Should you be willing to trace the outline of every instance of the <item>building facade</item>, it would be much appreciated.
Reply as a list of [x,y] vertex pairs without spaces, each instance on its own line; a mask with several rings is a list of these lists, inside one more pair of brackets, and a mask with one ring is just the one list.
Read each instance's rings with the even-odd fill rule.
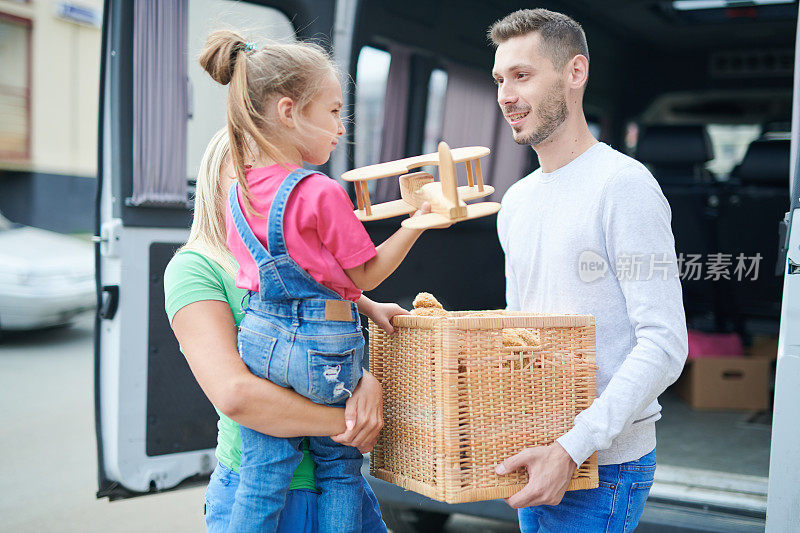
[[96,181],[98,97],[101,43],[102,0],[83,0],[76,2],[45,0],[0,0],[0,139],[0,211],[12,221],[64,232],[87,232],[93,230],[94,196]]

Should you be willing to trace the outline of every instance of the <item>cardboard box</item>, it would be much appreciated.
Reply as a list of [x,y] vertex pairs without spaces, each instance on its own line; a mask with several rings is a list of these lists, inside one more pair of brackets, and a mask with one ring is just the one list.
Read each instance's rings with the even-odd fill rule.
[[747,349],[747,353],[755,357],[765,358],[774,362],[777,358],[778,342],[778,336],[753,336],[751,346]]
[[712,358],[688,360],[681,376],[675,385],[675,392],[695,409],[722,410],[747,410],[758,411],[767,409],[769,404],[768,378],[771,361],[764,357],[732,357],[728,358]]

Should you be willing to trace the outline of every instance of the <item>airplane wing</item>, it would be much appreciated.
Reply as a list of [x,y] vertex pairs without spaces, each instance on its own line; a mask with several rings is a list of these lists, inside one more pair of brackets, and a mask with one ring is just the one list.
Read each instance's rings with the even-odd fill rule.
[[[404,174],[411,170],[422,166],[439,164],[439,156],[437,152],[407,158],[353,169],[342,174],[342,178],[346,181],[364,181],[397,175]],[[452,149],[451,153],[454,163],[470,161],[486,156],[491,152],[489,148],[477,146]]]
[[467,201],[473,200],[491,195],[495,191],[494,187],[488,185],[484,185],[483,191],[479,190],[478,186],[459,186],[457,190],[460,200]]
[[[402,200],[397,200],[379,204],[375,204],[371,206],[372,215],[367,215],[365,209],[357,209],[354,211],[358,219],[364,222],[386,219],[413,213],[418,208]],[[464,201],[469,201],[488,196],[494,192],[494,187],[486,185],[483,191],[479,191],[477,186],[462,186],[458,187],[458,194],[460,199]]]
[[446,228],[456,222],[478,218],[491,215],[497,213],[500,209],[501,204],[494,202],[484,202],[467,206],[467,216],[455,219],[451,219],[443,215],[436,213],[430,213],[413,217],[403,220],[402,226],[411,229],[437,229]]
[[358,209],[354,211],[358,219],[364,222],[384,219],[413,213],[417,208],[410,204],[402,200],[393,201],[371,205],[371,215],[367,215],[365,209]]

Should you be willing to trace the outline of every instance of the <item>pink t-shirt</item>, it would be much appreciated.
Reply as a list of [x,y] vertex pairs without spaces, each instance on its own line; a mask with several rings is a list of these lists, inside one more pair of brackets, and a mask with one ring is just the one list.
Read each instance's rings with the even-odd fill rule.
[[[345,299],[356,301],[361,295],[361,291],[350,279],[344,270],[361,265],[376,255],[376,249],[365,229],[353,212],[354,206],[341,185],[323,174],[316,173],[308,176],[297,185],[289,196],[284,216],[284,236],[288,254],[318,282],[336,292]],[[238,198],[246,219],[258,239],[267,248],[267,226],[270,207],[280,185],[289,172],[280,165],[249,169],[246,175],[254,209],[265,216],[259,217],[248,214],[244,207],[240,190]],[[254,260],[236,231],[229,206],[226,215],[227,243],[239,266],[236,282],[237,287],[258,291],[259,281],[258,270]]]

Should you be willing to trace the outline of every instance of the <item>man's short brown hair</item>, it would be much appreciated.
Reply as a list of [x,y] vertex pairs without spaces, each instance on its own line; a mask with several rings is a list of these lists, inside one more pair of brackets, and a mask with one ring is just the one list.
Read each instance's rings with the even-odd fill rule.
[[557,69],[561,69],[567,62],[579,54],[589,58],[588,47],[583,29],[575,20],[563,14],[539,8],[541,9],[524,9],[513,12],[493,24],[488,31],[488,35],[495,47],[511,38],[538,32],[541,37],[541,50],[551,61]]

